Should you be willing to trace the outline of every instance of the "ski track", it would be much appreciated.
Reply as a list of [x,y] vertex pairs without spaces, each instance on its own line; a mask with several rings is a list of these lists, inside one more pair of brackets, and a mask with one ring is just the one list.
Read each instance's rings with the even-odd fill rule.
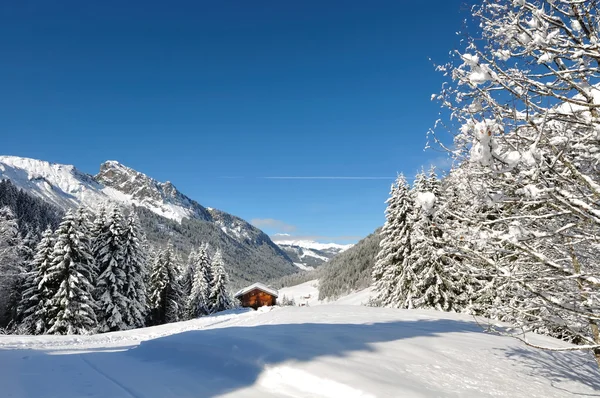
[[126,386],[125,385],[109,375],[98,367],[96,365],[92,364],[90,360],[85,358],[83,355],[78,355],[82,362],[83,362],[98,374],[105,378],[124,391],[132,398],[143,398],[142,396],[137,394],[131,389]]

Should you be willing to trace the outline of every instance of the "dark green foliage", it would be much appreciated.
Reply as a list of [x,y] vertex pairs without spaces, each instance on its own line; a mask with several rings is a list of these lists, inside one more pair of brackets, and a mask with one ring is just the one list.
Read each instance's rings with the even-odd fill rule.
[[[0,183],[0,208],[5,206],[11,209],[17,220],[19,225],[19,231],[25,238],[30,231],[36,232],[38,238],[48,226],[54,230],[58,227],[64,214],[62,210],[14,186],[10,180],[2,180]],[[35,247],[37,240],[31,243],[31,247]]]
[[320,267],[316,269],[308,271],[300,271],[294,274],[288,275],[268,281],[267,285],[268,285],[276,289],[280,289],[284,287],[295,286],[312,280],[319,279],[323,276],[325,267]]
[[319,279],[319,300],[330,299],[334,299],[350,292],[366,288],[372,284],[371,274],[379,248],[381,227],[374,232],[359,242],[353,247],[331,259],[326,265],[322,266],[322,275]]
[[173,251],[173,247],[169,244],[166,248],[160,251],[154,259],[148,287],[148,294],[151,325],[159,325],[178,321],[182,308],[182,303],[183,297],[179,283],[178,266],[177,259]]

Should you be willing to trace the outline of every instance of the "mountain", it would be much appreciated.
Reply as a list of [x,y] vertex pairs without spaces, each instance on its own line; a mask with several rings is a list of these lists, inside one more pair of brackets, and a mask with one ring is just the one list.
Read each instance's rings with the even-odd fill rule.
[[274,238],[277,245],[284,250],[298,268],[305,270],[311,270],[329,261],[330,259],[352,247],[353,244],[344,245],[333,243],[323,243],[307,240],[296,240],[286,239],[284,235],[275,235]]
[[94,209],[101,205],[119,204],[134,209],[139,216],[149,241],[155,245],[161,246],[171,241],[182,257],[186,257],[189,250],[203,242],[208,242],[214,248],[221,248],[225,260],[228,265],[233,287],[238,287],[242,284],[275,278],[294,273],[298,270],[293,264],[291,258],[263,232],[242,219],[216,209],[206,208],[183,194],[170,182],[160,182],[146,175],[114,161],[107,161],[100,166],[100,171],[95,177],[82,172],[71,165],[55,164],[40,160],[10,156],[0,156],[0,180],[9,180],[18,188],[63,210],[83,205]]

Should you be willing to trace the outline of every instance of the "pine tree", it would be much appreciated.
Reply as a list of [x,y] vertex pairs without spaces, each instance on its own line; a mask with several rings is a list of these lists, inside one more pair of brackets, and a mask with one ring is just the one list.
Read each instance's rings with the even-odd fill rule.
[[208,254],[208,245],[204,243],[194,257],[195,269],[192,286],[191,293],[189,296],[187,304],[187,312],[190,319],[209,314],[210,312],[210,306],[209,302],[210,296],[212,279],[211,260]]
[[92,252],[97,262],[100,258],[99,251],[101,246],[102,246],[101,242],[100,237],[105,236],[108,232],[108,228],[106,212],[106,206],[101,206],[98,211],[93,224],[90,231]]
[[374,300],[375,305],[400,307],[400,297],[395,297],[394,293],[399,283],[411,250],[410,235],[412,226],[413,201],[410,195],[410,188],[404,175],[399,175],[395,183],[391,188],[390,197],[387,202],[386,217],[386,222],[381,232],[382,239],[380,243],[380,249],[372,273],[372,277],[375,284],[376,296]]
[[23,244],[19,233],[17,221],[13,213],[8,207],[0,208],[0,327],[4,327],[9,326],[14,327],[14,322],[17,316],[17,309],[20,299],[23,276],[25,271],[23,262],[21,257]]
[[93,230],[94,227],[90,220],[91,215],[88,209],[83,206],[79,206],[76,210],[74,216],[75,224],[77,229],[80,233],[80,246],[93,256],[91,257],[92,272],[90,278],[90,282],[94,287],[97,282],[96,280],[98,276],[98,270],[95,258],[93,254],[94,239]]
[[212,260],[211,272],[212,272],[211,292],[209,297],[210,313],[216,313],[231,308],[231,301],[227,292],[228,276],[224,264],[221,251],[217,250]]
[[91,282],[94,273],[93,260],[89,246],[89,237],[84,234],[89,232],[84,226],[80,210],[75,214],[68,210],[56,233],[56,242],[52,255],[52,262],[47,273],[48,280],[58,285],[58,289],[49,302],[48,318],[50,327],[47,332],[51,334],[88,334],[94,332],[96,327],[95,304],[92,297],[93,286]]
[[191,296],[192,288],[194,280],[197,254],[193,248],[189,253],[187,261],[184,266],[181,274],[181,278],[180,283],[182,291],[182,296],[186,303],[185,314],[182,315],[187,319],[192,319],[189,317],[193,317],[187,307],[187,303],[188,303]]
[[59,287],[49,277],[49,270],[50,269],[55,242],[53,229],[48,228],[42,235],[42,239],[38,244],[32,261],[30,274],[27,278],[23,298],[19,309],[23,319],[23,329],[26,333],[37,334],[45,334],[49,328],[49,318],[50,300],[56,293]]
[[98,275],[95,295],[98,299],[98,321],[99,331],[104,332],[122,330],[127,328],[122,317],[128,310],[130,304],[124,294],[125,286],[128,276],[125,272],[123,254],[123,221],[119,208],[115,207],[108,218],[105,230],[96,238],[97,260]]
[[442,249],[443,245],[443,232],[440,227],[443,222],[439,211],[442,206],[440,199],[442,195],[439,182],[433,170],[428,177],[423,171],[417,175],[411,195],[414,202],[414,211],[411,217],[412,228],[408,239],[410,243],[410,252],[405,262],[393,295],[396,301],[395,305],[401,308],[431,308],[444,311],[462,311],[466,306],[465,302],[464,287],[461,283],[457,270],[453,268]]
[[122,249],[123,267],[126,278],[123,289],[123,293],[128,303],[127,309],[123,314],[123,319],[125,328],[136,328],[143,327],[145,323],[145,317],[147,312],[146,293],[146,278],[147,270],[145,253],[142,247],[143,235],[137,218],[133,212],[132,212],[127,219],[123,232],[122,241]]
[[178,321],[181,308],[181,304],[182,294],[178,278],[176,261],[172,246],[170,243],[166,249],[160,251],[154,262],[152,272],[150,276],[149,296],[149,300],[151,315],[151,321],[153,325],[158,325]]

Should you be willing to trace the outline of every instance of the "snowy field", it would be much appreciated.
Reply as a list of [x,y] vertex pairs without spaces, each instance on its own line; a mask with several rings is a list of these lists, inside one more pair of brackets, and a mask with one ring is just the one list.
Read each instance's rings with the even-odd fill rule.
[[284,296],[290,299],[294,299],[297,306],[310,306],[327,304],[328,305],[363,305],[367,304],[370,298],[372,290],[373,289],[369,288],[356,292],[350,294],[333,301],[319,301],[318,298],[319,294],[318,285],[318,280],[314,280],[294,286],[283,288],[279,290],[279,297],[282,298]]
[[[264,308],[258,311],[238,310],[190,321],[132,331],[90,336],[0,336],[0,385],[2,397],[50,397],[63,398],[96,397],[109,398],[284,397],[557,397],[600,396],[600,380],[595,364],[589,355],[575,352],[543,352],[527,348],[514,339],[486,334],[467,316],[428,311],[408,311],[344,305],[319,305],[307,307]],[[561,346],[562,342],[541,336],[536,338],[537,343]]]

